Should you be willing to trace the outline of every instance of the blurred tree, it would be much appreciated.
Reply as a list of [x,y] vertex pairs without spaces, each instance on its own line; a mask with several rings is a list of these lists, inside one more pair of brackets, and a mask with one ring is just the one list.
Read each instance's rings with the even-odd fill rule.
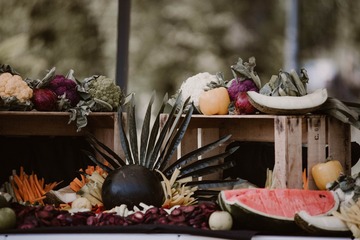
[[[222,72],[229,81],[232,77],[230,67],[240,57],[245,60],[254,55],[257,62],[256,70],[264,84],[284,66],[285,24],[285,4],[287,0],[185,0],[181,1],[171,0],[132,0],[129,57],[128,90],[135,92],[150,92],[155,89],[159,94],[174,93],[185,79],[200,72]],[[67,72],[70,68],[74,69],[77,76],[87,76],[98,73],[114,77],[116,62],[116,44],[117,4],[122,2],[118,0],[105,1],[77,0],[66,2],[58,0],[32,0],[28,1],[14,0],[1,0],[0,19],[2,23],[0,27],[0,62],[11,64],[24,75],[34,77],[42,76],[45,70],[56,66],[59,72]],[[360,1],[326,0],[300,0],[299,4],[298,21],[298,58],[299,68],[306,66],[316,68],[308,62],[322,58],[332,62],[330,66],[337,75],[336,86],[343,86],[343,97],[352,92],[351,98],[359,98],[360,57],[358,51],[360,43],[360,20],[357,16],[360,6]],[[322,68],[310,76],[310,81],[319,81],[319,75],[326,70]],[[328,89],[339,89],[330,85]]]
[[184,79],[201,72],[208,72],[213,73],[222,72],[229,81],[232,77],[230,67],[240,57],[247,61],[250,56],[255,56],[257,60],[257,70],[260,76],[267,80],[271,76],[264,73],[277,72],[282,61],[282,47],[284,19],[280,13],[282,5],[276,0],[271,0],[266,2],[259,0],[244,1],[232,0],[165,1],[166,0],[154,1],[134,0],[131,21],[129,88],[135,91],[148,91],[154,89],[162,93],[166,92],[174,93]]
[[[251,56],[255,56],[257,61],[256,69],[264,84],[284,66],[285,36],[285,5],[288,0],[270,0],[265,2],[260,0],[213,0],[155,1],[133,0],[130,51],[129,88],[135,91],[150,91],[154,88],[161,92],[167,92],[174,93],[179,86],[187,77],[206,71],[213,73],[220,71],[224,73],[228,80],[232,77],[229,67],[240,57],[246,60]],[[325,82],[318,84],[329,88],[331,95],[348,100],[355,100],[360,98],[359,94],[360,58],[358,50],[360,42],[360,24],[356,14],[360,8],[360,1],[324,0],[315,1],[311,0],[300,0],[299,5],[298,20],[298,69],[307,66],[313,69],[310,81],[321,81],[323,72],[328,70],[331,79],[327,79],[332,86]],[[325,68],[318,68],[310,63],[310,59],[317,63],[320,58],[332,63]],[[338,85],[342,86],[340,94]]]
[[[12,1],[0,0],[2,7],[0,10],[0,19],[2,23],[0,27],[0,62],[12,65],[18,71],[25,77],[42,77],[46,70],[56,66],[58,74],[66,74],[70,69],[74,69],[77,77],[82,78],[94,74],[106,74],[108,69],[104,47],[106,37],[111,35],[104,36],[101,26],[105,25],[101,21],[101,17],[95,14],[92,7],[91,1],[85,0],[64,1],[56,0],[38,0],[24,1],[14,0]],[[113,28],[116,30],[116,20]],[[8,15],[11,8],[12,15]],[[114,72],[109,76],[114,77]],[[114,55],[112,62],[114,62],[115,57]],[[110,70],[114,71],[114,67]]]

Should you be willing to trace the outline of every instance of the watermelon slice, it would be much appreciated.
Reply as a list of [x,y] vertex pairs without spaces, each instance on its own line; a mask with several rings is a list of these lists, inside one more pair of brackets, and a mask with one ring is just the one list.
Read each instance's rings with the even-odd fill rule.
[[339,205],[338,196],[331,191],[292,189],[275,189],[251,188],[247,189],[224,190],[220,192],[218,199],[219,204],[222,209],[231,213],[234,219],[240,227],[245,227],[251,229],[270,230],[268,231],[279,230],[292,231],[299,229],[295,223],[294,218],[296,213],[300,211],[306,211],[310,216],[324,215],[329,214],[337,209]]

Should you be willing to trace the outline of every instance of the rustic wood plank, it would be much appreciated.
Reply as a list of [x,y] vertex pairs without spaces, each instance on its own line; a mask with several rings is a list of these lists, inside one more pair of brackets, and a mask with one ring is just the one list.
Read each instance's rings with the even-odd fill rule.
[[[219,128],[203,128],[199,129],[199,137],[200,135],[199,142],[199,147],[210,143],[215,141],[219,139]],[[210,174],[206,176],[203,177],[203,179],[221,179],[222,177],[222,172],[217,172],[219,173]],[[220,149],[218,148],[216,148],[201,156],[203,157],[201,158],[209,157],[220,153]]]
[[272,186],[275,188],[286,188],[287,186],[288,170],[287,164],[288,152],[287,147],[288,149],[287,134],[287,116],[279,116],[275,118],[274,125],[274,135],[275,143],[274,141],[275,153],[275,162],[273,170],[273,181]]
[[351,128],[349,124],[341,123],[343,122],[331,117],[327,117],[328,126],[327,133],[328,149],[328,155],[333,159],[339,160],[342,165],[344,169],[345,174],[351,174]]
[[287,124],[287,145],[288,143],[287,152],[287,177],[288,175],[287,184],[287,188],[299,188],[299,189],[303,188],[302,173],[303,170],[302,165],[302,120],[303,120],[302,116],[294,116],[288,117]]
[[[273,186],[277,188],[291,187],[292,188],[303,188],[302,175],[303,167],[307,167],[310,189],[316,188],[310,172],[313,165],[321,161],[325,161],[326,153],[326,144],[328,143],[331,152],[336,152],[337,156],[343,156],[348,165],[344,166],[350,166],[350,126],[336,121],[329,122],[327,127],[326,116],[320,115],[283,116],[265,115],[240,115],[218,116],[207,116],[194,114],[191,120],[188,129],[188,133],[183,140],[183,145],[179,156],[188,152],[194,150],[194,146],[201,146],[214,140],[227,134],[231,134],[232,138],[222,146],[216,150],[220,152],[225,150],[226,146],[233,141],[253,141],[274,142],[275,150],[274,181]],[[303,164],[302,147],[304,144],[308,147],[307,152],[307,158]],[[197,130],[200,132],[198,140]]]
[[186,132],[180,145],[180,156],[177,156],[177,158],[186,154],[190,152],[199,148],[198,141],[198,128],[188,128]]
[[117,113],[113,112],[108,112],[90,113],[87,118],[88,120],[88,125],[79,132],[77,132],[77,128],[75,122],[68,123],[70,118],[70,112],[39,112],[35,111],[27,112],[20,112],[2,111],[0,114],[0,135],[13,136],[81,136],[86,131],[92,132],[101,141],[118,153],[122,152],[119,148],[115,148],[115,142],[117,145],[119,141],[115,141],[115,136],[118,136],[118,129],[116,126]]
[[309,189],[317,189],[313,178],[311,174],[311,170],[314,165],[318,163],[326,161],[326,117],[322,115],[312,115],[307,117],[307,130],[308,136],[307,145],[308,149],[307,164],[307,169],[310,174],[308,174]]

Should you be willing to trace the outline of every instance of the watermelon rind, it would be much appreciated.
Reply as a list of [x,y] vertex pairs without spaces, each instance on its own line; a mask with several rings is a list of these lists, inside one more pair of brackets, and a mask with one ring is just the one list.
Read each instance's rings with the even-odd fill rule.
[[[234,227],[250,229],[262,231],[276,232],[277,233],[297,232],[304,231],[294,221],[295,213],[293,217],[278,216],[274,215],[270,215],[264,212],[251,208],[240,202],[233,199],[227,200],[225,196],[226,191],[237,191],[235,190],[224,190],[219,193],[218,198],[218,203],[221,209],[229,212],[233,216],[234,222]],[[334,206],[325,213],[320,215],[324,215],[331,214],[331,212],[338,209],[339,205],[339,199],[335,193],[331,192],[331,193],[334,198]],[[272,191],[268,189],[264,189],[264,191]],[[286,189],[286,191],[293,191],[290,189]],[[296,191],[300,191],[297,188]],[[307,189],[302,191],[308,191]]]
[[301,211],[296,213],[294,219],[295,223],[301,228],[312,235],[323,236],[346,237],[351,237],[352,233],[347,226],[345,222],[334,216],[311,216],[305,211]]

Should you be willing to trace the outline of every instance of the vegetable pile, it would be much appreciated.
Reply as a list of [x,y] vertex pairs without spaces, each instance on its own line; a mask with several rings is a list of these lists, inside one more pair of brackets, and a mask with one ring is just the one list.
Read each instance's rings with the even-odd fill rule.
[[4,185],[6,192],[12,196],[16,202],[21,203],[29,202],[30,204],[39,203],[44,204],[44,199],[46,198],[46,194],[55,188],[60,182],[46,183],[45,182],[44,178],[39,179],[36,173],[27,174],[24,170],[24,168],[20,166],[20,171],[17,175],[15,170],[9,178],[9,182],[5,182]]
[[[220,161],[231,154],[238,148],[230,148],[219,154],[201,157],[230,139],[230,135],[225,136],[198,149],[192,151],[173,161],[173,156],[185,133],[194,111],[204,115],[253,114],[269,107],[276,113],[276,106],[284,106],[284,101],[288,99],[298,102],[297,106],[304,105],[304,98],[311,109],[312,96],[305,91],[308,78],[306,70],[302,69],[300,77],[293,69],[290,73],[281,71],[262,87],[260,79],[255,70],[255,57],[246,62],[239,58],[237,63],[230,67],[234,77],[227,82],[221,73],[213,74],[206,72],[197,74],[184,81],[177,93],[170,100],[166,94],[152,122],[154,94],[149,102],[140,129],[136,117],[134,94],[128,102],[121,90],[112,79],[101,75],[95,75],[81,81],[76,79],[71,69],[67,75],[55,74],[54,67],[41,79],[23,79],[9,66],[1,65],[0,70],[0,110],[67,111],[71,113],[69,121],[76,121],[79,130],[87,124],[86,116],[93,111],[118,111],[119,138],[125,158],[121,157],[90,133],[85,133],[85,137],[93,151],[82,151],[95,165],[79,171],[80,176],[72,180],[66,188],[56,190],[57,182],[47,184],[34,173],[26,174],[22,167],[19,174],[13,173],[1,191],[5,192],[10,196],[6,203],[11,202],[7,216],[16,215],[16,228],[23,229],[56,226],[105,226],[110,225],[125,226],[139,224],[167,224],[217,230],[229,230],[233,228],[232,217],[227,210],[221,212],[216,202],[222,188],[231,189],[246,181],[241,179],[227,179],[205,180],[206,176],[235,166],[234,161]],[[330,179],[325,179],[320,166],[315,166],[312,170],[313,177],[319,189],[333,191],[340,200],[353,205],[333,214],[343,221],[348,221],[347,226],[355,231],[354,222],[360,219],[348,217],[354,212],[358,213],[359,177],[353,178],[341,175],[342,169],[338,167]],[[338,100],[327,97],[322,90],[316,99],[327,100],[317,111],[328,113],[337,118],[360,128],[358,106],[346,104]],[[266,98],[271,104],[264,102],[262,106],[254,104],[255,100],[259,95]],[[171,106],[167,113],[168,118],[160,122],[160,117],[169,103]],[[2,207],[0,213],[0,228],[14,228],[14,221],[10,221],[11,225],[1,225]],[[304,188],[308,185],[304,170]],[[247,194],[244,201],[250,201]],[[283,104],[273,104],[281,100]]]
[[67,111],[71,113],[69,122],[76,121],[77,126],[79,131],[88,124],[86,116],[91,112],[108,111],[117,111],[119,106],[124,102],[125,97],[119,86],[117,86],[114,80],[105,76],[94,75],[81,81],[75,78],[73,70],[70,70],[66,75],[56,74],[56,68],[54,67],[48,71],[46,75],[41,79],[23,78],[9,65],[0,65],[0,110],[14,111],[18,110],[25,111],[37,110],[38,111]]
[[216,205],[212,203],[202,203],[202,204],[191,206],[181,206],[170,211],[167,211],[162,208],[152,207],[147,207],[140,210],[140,209],[126,216],[121,216],[113,212],[102,212],[98,214],[93,211],[80,212],[71,213],[67,211],[60,210],[51,205],[41,206],[26,206],[18,204],[12,204],[12,207],[15,211],[17,219],[16,228],[21,229],[28,229],[44,227],[80,226],[127,226],[141,224],[165,224],[181,226],[185,226],[202,229],[209,229],[208,220],[211,214],[218,209]]
[[255,107],[249,102],[248,97],[246,93],[249,91],[254,91],[258,92],[261,86],[261,82],[259,77],[254,70],[256,65],[254,57],[250,57],[249,62],[244,62],[240,57],[236,65],[230,66],[233,73],[234,77],[228,84],[228,90],[230,97],[233,102],[234,106],[234,114],[242,115],[245,114],[252,114],[256,112]]
[[225,80],[223,74],[220,72],[214,75],[207,72],[199,73],[189,78],[184,81],[175,95],[169,100],[169,104],[173,105],[176,98],[180,95],[182,99],[189,98],[198,112],[205,115],[220,115],[235,114],[239,115],[246,114],[252,114],[256,111],[255,107],[251,105],[246,94],[247,91],[259,91],[261,84],[260,78],[254,70],[256,65],[254,57],[250,57],[249,62],[244,62],[240,57],[237,63],[231,67],[234,78],[230,80]]
[[262,85],[259,75],[255,72],[256,62],[255,57],[250,57],[247,63],[239,58],[236,64],[230,66],[233,78],[229,80],[225,80],[221,72],[214,74],[207,72],[199,73],[186,79],[181,85],[177,92],[169,100],[169,104],[173,106],[177,97],[181,94],[182,100],[189,98],[197,113],[207,115],[233,115],[254,114],[259,113],[276,115],[287,114],[287,115],[298,114],[316,113],[325,114],[333,117],[356,128],[360,129],[360,103],[344,102],[327,95],[326,88],[322,89],[318,89],[311,93],[307,93],[307,84],[310,80],[306,69],[302,68],[299,75],[293,68],[288,72],[281,70],[276,75],[272,75],[269,81]]

